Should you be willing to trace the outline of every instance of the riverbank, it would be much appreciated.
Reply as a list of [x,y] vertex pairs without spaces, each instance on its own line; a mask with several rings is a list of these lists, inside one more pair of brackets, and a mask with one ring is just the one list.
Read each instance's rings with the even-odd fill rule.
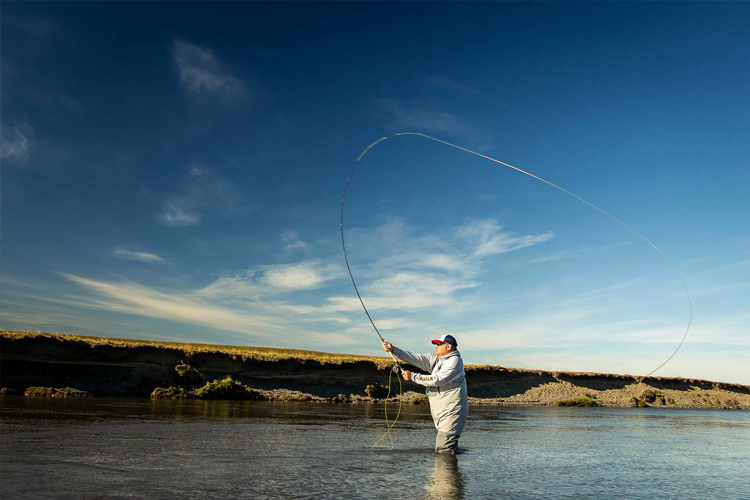
[[[276,348],[192,344],[25,332],[0,331],[0,382],[4,394],[73,394],[73,389],[95,396],[132,396],[139,397],[220,398],[208,390],[199,391],[211,383],[231,377],[232,381],[255,391],[246,397],[266,400],[369,403],[385,400],[391,362],[387,357],[373,357]],[[672,408],[707,408],[750,409],[750,386],[694,379],[535,370],[488,366],[466,365],[466,373],[471,405],[554,405],[560,401],[586,397],[596,400],[600,405],[617,407],[646,406]],[[407,403],[424,403],[425,399],[418,386],[404,382],[404,394],[400,397]],[[398,384],[393,377],[392,394],[398,394]]]

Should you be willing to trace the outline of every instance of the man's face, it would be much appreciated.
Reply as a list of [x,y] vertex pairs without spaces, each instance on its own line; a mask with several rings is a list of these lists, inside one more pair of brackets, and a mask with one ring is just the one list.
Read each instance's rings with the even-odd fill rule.
[[449,344],[445,343],[441,343],[439,344],[435,344],[435,350],[436,356],[441,357],[448,355],[452,350],[452,346]]

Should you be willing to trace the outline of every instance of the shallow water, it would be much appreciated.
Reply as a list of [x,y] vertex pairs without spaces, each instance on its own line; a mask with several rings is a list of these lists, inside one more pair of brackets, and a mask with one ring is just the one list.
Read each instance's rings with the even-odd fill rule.
[[[370,447],[384,432],[383,405],[246,402],[166,401],[108,398],[63,400],[0,396],[2,423],[0,430],[0,497],[5,498],[363,498],[455,499],[482,498],[750,498],[750,412],[736,411],[646,409],[472,407],[469,425],[461,444],[465,451],[456,457],[432,453],[435,434],[426,406],[405,406],[392,434],[394,450],[386,437],[377,450]],[[471,437],[473,433],[510,424],[500,430]]]

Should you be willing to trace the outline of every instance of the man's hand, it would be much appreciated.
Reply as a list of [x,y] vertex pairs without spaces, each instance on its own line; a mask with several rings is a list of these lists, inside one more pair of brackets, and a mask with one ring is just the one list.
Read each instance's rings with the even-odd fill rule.
[[383,342],[383,347],[385,351],[386,352],[390,353],[393,352],[394,348],[392,344],[388,342]]
[[410,381],[412,378],[412,372],[411,372],[407,370],[402,370],[401,374],[402,374],[403,379],[406,381]]

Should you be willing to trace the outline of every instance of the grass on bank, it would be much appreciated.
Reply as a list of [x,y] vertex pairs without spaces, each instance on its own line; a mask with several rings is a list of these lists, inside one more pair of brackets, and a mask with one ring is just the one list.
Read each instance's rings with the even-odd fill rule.
[[381,357],[321,352],[317,351],[267,347],[245,346],[235,346],[215,344],[168,342],[162,341],[127,339],[66,334],[0,330],[0,336],[9,339],[20,339],[44,337],[64,341],[77,341],[84,342],[92,346],[137,347],[151,347],[181,350],[187,354],[216,352],[237,355],[247,358],[270,360],[292,359],[313,360],[328,363],[340,364],[344,362],[363,361],[371,361],[380,366],[389,366],[392,362],[391,357]]
[[[175,349],[184,352],[188,358],[193,353],[206,353],[215,352],[236,355],[246,358],[272,361],[288,359],[313,360],[325,363],[340,364],[344,362],[369,361],[375,363],[378,368],[383,369],[392,366],[392,358],[383,356],[373,356],[333,353],[308,350],[251,346],[236,346],[216,344],[171,342],[150,340],[126,339],[70,334],[46,333],[22,331],[8,331],[0,329],[0,338],[15,339],[42,337],[64,341],[80,341],[93,346],[136,347],[147,346],[168,349]],[[466,369],[475,373],[488,372],[506,372],[510,373],[558,377],[579,377],[593,379],[602,378],[626,379],[631,378],[640,383],[645,377],[604,373],[552,371],[507,367],[496,365],[485,365],[465,364]],[[712,383],[716,389],[721,385],[736,387],[743,391],[748,387],[742,384],[722,383],[689,378],[649,376],[648,379],[689,383]],[[657,399],[657,403],[661,403],[661,394]]]
[[[299,359],[304,360],[314,360],[327,363],[339,364],[343,362],[370,361],[376,364],[380,368],[390,367],[393,362],[391,357],[387,357],[332,353],[308,350],[268,347],[246,346],[236,346],[217,344],[189,343],[133,339],[127,339],[69,334],[0,330],[0,337],[15,339],[43,337],[66,341],[78,341],[85,342],[92,346],[137,347],[143,346],[181,350],[187,354],[216,352],[237,355],[248,358],[267,360]],[[522,372],[532,374],[547,373],[538,370],[504,367],[489,365],[479,365],[465,364],[466,368],[478,370],[493,370],[502,369],[512,372]]]

